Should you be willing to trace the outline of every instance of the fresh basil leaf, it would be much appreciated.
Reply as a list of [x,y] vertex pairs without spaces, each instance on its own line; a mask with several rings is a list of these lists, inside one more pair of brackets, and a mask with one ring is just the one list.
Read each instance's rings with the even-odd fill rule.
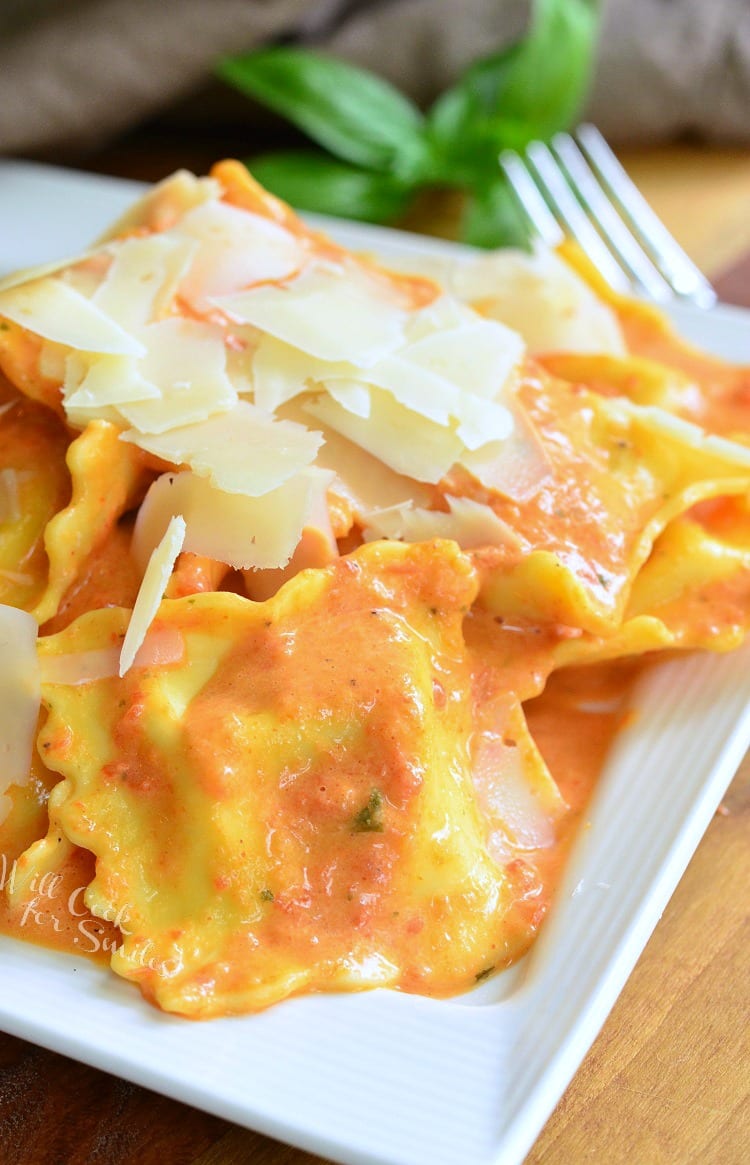
[[381,222],[389,220],[403,213],[410,198],[410,191],[387,175],[365,171],[322,154],[309,151],[291,151],[265,155],[248,161],[247,165],[256,179],[274,194],[300,209],[366,221]]
[[531,250],[533,233],[528,220],[520,207],[513,191],[503,175],[499,174],[496,180],[476,189],[468,198],[461,225],[461,237],[463,241],[482,248],[515,247]]
[[424,131],[424,118],[417,107],[388,83],[375,75],[343,62],[308,51],[291,48],[273,48],[241,56],[226,58],[218,63],[218,73],[224,80],[288,118],[321,145],[343,159],[366,168],[391,174],[403,181],[416,181],[429,167],[429,147]]
[[504,118],[520,123],[527,123],[537,137],[547,139],[557,132],[569,128],[578,117],[591,80],[600,21],[601,0],[535,0],[531,29],[502,84],[502,113]]
[[498,152],[506,148],[521,150],[532,140],[550,138],[556,131],[568,128],[576,119],[591,79],[599,22],[599,0],[535,0],[530,30],[524,38],[509,47],[474,63],[458,83],[437,101],[428,115],[428,129],[443,179],[456,181],[470,187],[497,168]]

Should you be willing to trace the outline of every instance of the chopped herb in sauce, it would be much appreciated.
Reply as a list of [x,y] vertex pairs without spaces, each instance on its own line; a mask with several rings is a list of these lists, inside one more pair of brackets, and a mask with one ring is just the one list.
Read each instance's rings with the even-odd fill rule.
[[357,814],[354,819],[353,826],[353,832],[383,832],[384,828],[383,805],[383,795],[377,788],[373,788],[367,803]]

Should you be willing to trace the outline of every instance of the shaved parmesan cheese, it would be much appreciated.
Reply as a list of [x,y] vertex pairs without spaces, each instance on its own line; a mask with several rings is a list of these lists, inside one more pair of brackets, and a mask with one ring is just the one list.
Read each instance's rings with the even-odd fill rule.
[[68,350],[65,346],[48,341],[44,341],[41,345],[39,353],[39,372],[42,377],[62,383],[65,377],[66,360],[68,355]]
[[358,417],[365,419],[369,418],[371,410],[370,388],[359,380],[343,379],[323,382],[322,386],[334,400],[349,412]]
[[92,299],[105,277],[111,262],[111,254],[107,251],[101,251],[82,262],[78,262],[60,273],[60,280],[87,299]]
[[121,404],[120,411],[125,419],[142,433],[158,433],[201,421],[215,414],[229,411],[237,401],[237,393],[226,374],[225,348],[221,331],[212,325],[197,321],[179,318],[172,318],[146,326],[140,333],[146,347],[146,354],[137,367],[140,375],[159,389],[159,399]]
[[436,538],[454,540],[463,550],[487,546],[509,546],[516,550],[522,550],[525,544],[515,531],[499,518],[489,506],[466,498],[445,496],[451,512],[413,508],[409,503],[371,512],[365,518],[365,541],[371,541],[381,538],[397,539],[409,542],[427,541]]
[[220,198],[221,188],[217,180],[207,177],[199,178],[185,170],[179,170],[153,187],[106,230],[97,242],[101,244],[144,226],[154,231],[167,231],[192,208],[210,200]]
[[94,410],[107,405],[117,405],[128,402],[137,402],[160,397],[159,388],[143,379],[138,370],[138,363],[133,357],[117,356],[99,356],[87,361],[79,357],[73,362],[69,361],[66,376],[64,403],[66,409],[89,409]]
[[512,371],[524,357],[525,345],[521,335],[500,323],[476,316],[454,328],[437,330],[407,347],[401,355],[410,363],[426,370],[457,386],[464,392],[490,399],[497,398]]
[[386,392],[373,387],[371,391],[371,414],[366,420],[349,412],[328,396],[319,395],[304,404],[305,410],[372,454],[396,472],[423,482],[437,483],[460,457],[464,450],[463,442],[451,429],[433,422],[406,408]]
[[459,415],[460,421],[457,430],[457,435],[469,450],[479,449],[490,442],[503,441],[512,433],[514,422],[512,413],[503,404],[468,394],[462,396]]
[[552,251],[540,246],[532,253],[503,249],[455,265],[450,283],[452,290],[483,313],[503,322],[521,334],[532,352],[572,351],[624,355],[627,349],[615,314],[593,291],[580,276]]
[[172,516],[179,513],[185,518],[186,528],[183,550],[224,562],[236,569],[283,567],[289,561],[312,514],[314,498],[323,494],[333,475],[312,469],[304,471],[258,499],[219,490],[206,479],[189,472],[163,475],[152,484],[139,511],[133,538],[133,553],[139,563],[146,562],[161,538]]
[[[42,685],[60,684],[77,686],[119,676],[121,650],[115,647],[61,655],[42,655],[40,662]],[[184,657],[185,645],[183,636],[175,628],[165,627],[149,631],[132,664],[132,668],[160,666],[181,662]]]
[[125,355],[141,355],[144,351],[143,346],[89,300],[60,279],[48,278],[0,292],[0,315],[5,317],[44,338],[84,351]]
[[[423,308],[413,313],[407,324],[407,337],[410,342],[416,342],[437,332],[457,329],[466,324],[473,324],[479,317],[477,312],[454,295],[442,293]],[[396,269],[408,271],[410,266],[399,264]],[[389,266],[393,266],[389,257]]]
[[0,279],[0,292],[49,277],[83,261],[95,253],[92,249],[75,256],[61,259],[12,272]]
[[63,387],[63,394],[65,399],[80,388],[91,367],[92,358],[91,354],[72,352],[66,357]]
[[121,428],[125,422],[116,405],[133,397],[140,400],[150,395],[158,398],[159,394],[155,388],[147,389],[138,374],[135,360],[131,357],[96,356],[85,353],[73,352],[66,358],[63,388],[63,403],[68,422],[75,427],[83,428],[94,419],[105,420]]
[[504,440],[489,443],[476,450],[467,450],[460,459],[460,464],[477,480],[488,489],[496,491],[521,504],[536,495],[552,473],[552,466],[544,449],[526,412],[518,401],[508,398],[508,407],[512,414],[514,423],[512,431]]
[[285,229],[269,219],[218,201],[211,201],[189,211],[179,223],[179,233],[200,246],[181,285],[181,295],[199,311],[210,309],[212,297],[232,295],[253,284],[288,279],[299,271],[306,259],[306,251],[301,242]]
[[115,249],[113,260],[104,279],[92,297],[97,306],[128,331],[135,331],[163,315],[173,298],[179,283],[195,254],[198,244],[192,240],[176,238],[168,234],[126,239]]
[[62,655],[43,655],[40,661],[42,685],[62,684],[76,686],[118,676],[121,650],[116,647],[112,647]]
[[[412,479],[396,473],[377,458],[320,421],[316,421],[324,440],[316,458],[316,466],[333,472],[335,477],[330,487],[332,493],[344,498],[350,503],[355,518],[360,522],[368,511],[409,501],[418,506],[428,506],[432,496],[431,489]],[[293,402],[283,408],[280,414],[284,418],[304,423],[310,422],[301,402]]]
[[[492,321],[483,320],[471,312],[472,320],[448,331],[431,333],[385,357],[361,375],[362,379],[391,393],[400,404],[436,424],[447,426],[454,420],[458,422],[458,434],[469,448],[476,448],[489,441],[503,439],[512,429],[512,417],[502,405],[494,403],[523,355],[524,343],[517,334]],[[335,381],[341,377],[349,381],[351,373],[330,372],[323,380],[325,388],[340,403],[358,416],[366,416],[364,393],[356,397],[349,388],[346,396],[336,394]]]
[[261,408],[271,412],[313,386],[332,376],[349,379],[358,378],[360,374],[355,365],[341,361],[336,362],[320,360],[269,335],[263,335],[252,357],[252,383],[255,403]]
[[411,363],[406,355],[407,349],[402,349],[378,362],[373,368],[368,369],[365,375],[369,383],[386,390],[404,407],[439,425],[448,425],[452,416],[456,415],[460,408],[460,390],[454,385],[427,369]]
[[502,732],[493,731],[478,734],[473,751],[474,782],[487,823],[499,827],[491,830],[488,843],[496,860],[503,864],[517,855],[519,849],[531,850],[553,846],[556,837],[555,822],[563,807],[558,797],[557,804],[544,785],[540,788],[525,766],[522,750],[517,743],[508,746],[504,741]]
[[175,465],[188,465],[199,476],[208,477],[217,488],[230,492],[256,497],[266,494],[297,474],[314,460],[322,439],[320,435],[292,422],[275,420],[248,402],[240,401],[228,412],[199,423],[178,428],[159,435],[149,435],[132,431],[123,434],[122,438]]
[[28,613],[0,604],[0,823],[4,820],[11,808],[10,799],[5,795],[10,786],[26,784],[29,777],[40,703],[40,684],[36,645],[38,627],[35,619]]
[[250,324],[311,355],[327,361],[348,361],[361,368],[368,367],[403,342],[408,313],[402,308],[395,292],[384,282],[368,276],[353,264],[340,267],[320,263],[306,268],[298,278],[282,286],[265,285],[231,296],[215,297],[212,302],[238,321]]
[[118,675],[123,676],[132,665],[158,609],[177,558],[183,547],[186,531],[185,519],[178,515],[172,518],[161,541],[152,554],[142,580],[121,650]]

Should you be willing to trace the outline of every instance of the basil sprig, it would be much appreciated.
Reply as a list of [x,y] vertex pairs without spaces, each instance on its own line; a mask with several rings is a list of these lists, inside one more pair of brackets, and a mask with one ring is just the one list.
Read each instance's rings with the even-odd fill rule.
[[360,68],[310,51],[282,46],[221,60],[218,74],[233,86],[286,117],[329,152],[289,151],[254,158],[248,164],[259,181],[297,208],[375,222],[385,222],[402,215],[416,193],[425,188],[459,189],[467,195],[461,230],[464,240],[485,247],[528,244],[528,226],[498,166],[498,156],[505,148],[522,149],[532,140],[546,140],[575,123],[591,80],[600,16],[600,0],[534,0],[530,26],[525,36],[510,47],[474,63],[451,89],[442,94],[426,114],[386,81]]

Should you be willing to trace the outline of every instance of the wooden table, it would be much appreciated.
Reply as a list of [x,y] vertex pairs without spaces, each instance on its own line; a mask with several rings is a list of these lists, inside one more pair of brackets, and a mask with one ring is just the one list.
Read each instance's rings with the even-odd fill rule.
[[[743,1165],[750,1155],[750,758],[745,761],[607,1023],[527,1159],[527,1165],[578,1165],[583,1162],[613,1165]],[[89,1165],[246,1165],[314,1165],[316,1158],[10,1037],[0,1036],[0,1162],[4,1165]],[[675,235],[730,301],[750,306],[750,153],[686,148],[624,153],[626,166]],[[100,158],[99,168],[156,179],[163,172],[118,152],[115,166]]]

